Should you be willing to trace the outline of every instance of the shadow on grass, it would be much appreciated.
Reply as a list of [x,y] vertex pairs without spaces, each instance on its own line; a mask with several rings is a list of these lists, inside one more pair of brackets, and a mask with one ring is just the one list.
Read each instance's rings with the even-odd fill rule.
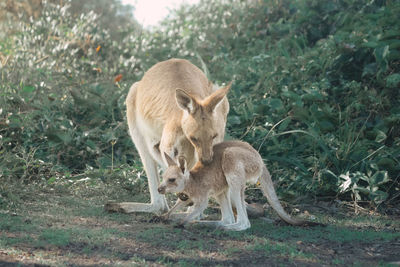
[[321,222],[334,222],[326,227],[296,227],[269,223],[261,219],[253,219],[251,228],[242,232],[230,232],[194,225],[182,229],[176,228],[171,224],[151,223],[152,214],[121,214],[104,212],[102,204],[106,202],[102,198],[90,199],[80,198],[72,195],[51,197],[46,201],[39,200],[28,203],[16,214],[3,213],[0,217],[0,260],[13,264],[14,258],[22,264],[28,264],[23,255],[28,252],[34,254],[33,261],[42,264],[62,262],[66,265],[109,265],[114,262],[134,265],[195,266],[259,266],[267,263],[272,266],[277,265],[336,265],[345,266],[359,264],[387,265],[387,263],[399,261],[400,242],[399,223],[394,220],[378,217],[334,218],[326,219],[326,215],[316,215]]

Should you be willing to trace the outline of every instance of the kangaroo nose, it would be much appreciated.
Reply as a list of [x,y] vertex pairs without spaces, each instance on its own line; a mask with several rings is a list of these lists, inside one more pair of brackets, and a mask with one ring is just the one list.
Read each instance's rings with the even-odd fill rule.
[[158,189],[158,192],[161,194],[165,194],[165,187],[161,187],[161,185]]
[[201,159],[200,161],[202,161],[200,162],[206,165],[210,164],[212,162],[212,158],[207,159],[209,158],[205,159]]
[[203,157],[200,158],[201,163],[206,164],[204,165],[210,164],[213,160],[213,154],[211,153],[207,155],[204,155],[203,153]]

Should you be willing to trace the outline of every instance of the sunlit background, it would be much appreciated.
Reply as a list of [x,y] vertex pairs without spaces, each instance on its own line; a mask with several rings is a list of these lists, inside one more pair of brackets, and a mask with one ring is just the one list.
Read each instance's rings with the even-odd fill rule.
[[176,8],[183,4],[194,4],[199,2],[199,0],[165,0],[161,1],[157,0],[122,0],[122,4],[129,4],[135,7],[134,15],[138,22],[145,27],[149,27],[157,25],[162,19],[166,17],[171,9]]

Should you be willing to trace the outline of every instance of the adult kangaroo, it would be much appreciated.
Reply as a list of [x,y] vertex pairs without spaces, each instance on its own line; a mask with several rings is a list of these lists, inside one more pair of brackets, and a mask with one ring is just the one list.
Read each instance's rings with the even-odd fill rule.
[[130,135],[140,155],[148,180],[151,203],[139,203],[125,202],[106,205],[106,209],[120,211],[128,213],[135,212],[146,212],[163,213],[169,209],[164,195],[159,194],[157,190],[160,182],[157,168],[157,164],[166,169],[167,165],[164,153],[175,159],[184,156],[190,169],[197,161],[207,164],[211,162],[213,157],[213,145],[223,141],[229,105],[226,95],[230,88],[230,84],[222,88],[218,89],[209,81],[201,70],[187,60],[179,59],[170,59],[156,64],[148,70],[140,81],[133,84],[126,99],[127,113],[127,119]]

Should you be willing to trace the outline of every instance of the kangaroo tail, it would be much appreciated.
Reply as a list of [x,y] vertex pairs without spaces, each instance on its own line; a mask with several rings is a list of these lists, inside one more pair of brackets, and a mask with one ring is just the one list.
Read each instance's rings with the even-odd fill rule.
[[263,167],[262,174],[260,178],[260,182],[261,188],[268,201],[271,206],[277,213],[280,218],[289,224],[294,225],[308,225],[311,223],[310,222],[293,219],[290,215],[286,213],[281,204],[276,194],[272,180],[269,172],[265,165]]

